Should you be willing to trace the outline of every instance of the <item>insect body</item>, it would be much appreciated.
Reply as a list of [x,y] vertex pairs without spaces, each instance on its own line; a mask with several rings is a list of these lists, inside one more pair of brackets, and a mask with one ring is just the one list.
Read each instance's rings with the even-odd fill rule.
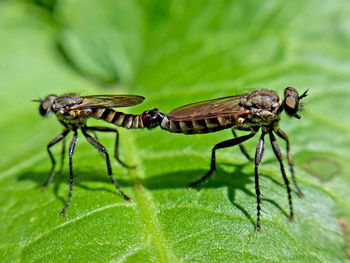
[[[275,134],[285,140],[287,144],[288,159],[293,182],[298,192],[299,196],[304,196],[297,184],[295,178],[288,137],[279,127],[280,115],[284,110],[288,115],[301,119],[297,112],[301,109],[299,101],[308,94],[306,90],[300,97],[294,88],[289,87],[284,90],[284,100],[281,100],[276,92],[270,90],[262,89],[255,90],[250,93],[231,96],[190,104],[177,108],[166,114],[161,113],[155,109],[153,113],[157,114],[160,119],[160,127],[170,132],[189,134],[198,134],[214,132],[231,127],[235,138],[224,141],[217,144],[212,148],[211,165],[210,170],[200,179],[190,184],[190,188],[206,180],[216,170],[215,156],[217,148],[218,149],[239,145],[242,152],[248,159],[253,160],[248,154],[242,143],[251,138],[261,129],[261,133],[256,150],[255,159],[255,185],[257,200],[257,222],[256,229],[261,231],[260,220],[260,202],[259,172],[258,168],[262,158],[264,150],[264,139],[266,134],[269,134],[271,144],[274,152],[280,164],[281,171],[287,190],[290,209],[290,214],[289,219],[293,219],[293,212],[291,191],[282,160],[282,155],[276,139]],[[237,137],[235,130],[250,131],[250,134],[239,137]]]
[[161,123],[161,128],[172,132],[190,134],[206,133],[213,132],[228,128],[242,129],[246,130],[252,128],[270,125],[274,121],[279,120],[279,114],[281,102],[278,96],[275,92],[267,90],[256,90],[249,94],[237,95],[216,99],[190,104],[177,108],[173,110],[165,116]]
[[[77,131],[80,129],[88,142],[105,155],[108,174],[118,190],[125,200],[129,200],[129,197],[121,190],[117,181],[113,175],[108,152],[104,146],[98,142],[97,138],[92,137],[88,132],[112,132],[116,133],[115,153],[115,157],[119,163],[126,167],[130,167],[123,163],[119,158],[118,143],[119,135],[117,129],[109,127],[97,127],[86,126],[87,118],[101,119],[107,122],[112,123],[118,126],[130,129],[149,128],[153,128],[157,126],[158,122],[152,111],[146,111],[140,115],[125,114],[121,112],[113,110],[114,107],[123,107],[137,105],[143,101],[145,97],[133,95],[106,95],[84,96],[79,96],[75,94],[66,94],[59,96],[51,94],[47,96],[44,100],[37,100],[40,104],[39,111],[42,116],[47,116],[54,113],[64,127],[64,131],[55,138],[48,144],[47,149],[49,155],[52,162],[52,168],[48,179],[44,186],[45,189],[52,180],[54,176],[55,160],[50,150],[51,147],[66,137],[71,131],[74,133],[69,146],[69,163],[70,171],[69,192],[68,199],[60,215],[65,215],[71,200],[73,183],[73,170],[72,157],[75,147],[77,139]],[[63,143],[62,160],[64,155],[65,143]]]

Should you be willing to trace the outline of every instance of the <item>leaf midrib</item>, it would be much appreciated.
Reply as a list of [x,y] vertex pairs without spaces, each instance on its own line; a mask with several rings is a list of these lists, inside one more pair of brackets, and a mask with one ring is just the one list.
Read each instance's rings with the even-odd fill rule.
[[161,227],[157,218],[156,211],[151,194],[141,183],[142,179],[145,178],[145,174],[143,166],[140,161],[141,159],[138,153],[138,151],[133,134],[129,131],[122,130],[120,132],[124,142],[124,145],[128,145],[128,149],[125,153],[125,156],[129,163],[137,164],[137,169],[129,169],[128,173],[130,180],[134,182],[135,189],[134,193],[135,199],[130,201],[135,203],[138,208],[138,210],[143,221],[145,231],[146,239],[150,239],[152,246],[159,256],[158,260],[165,263],[172,262],[176,262],[175,257],[167,245],[166,239],[163,237],[163,233],[161,231]]

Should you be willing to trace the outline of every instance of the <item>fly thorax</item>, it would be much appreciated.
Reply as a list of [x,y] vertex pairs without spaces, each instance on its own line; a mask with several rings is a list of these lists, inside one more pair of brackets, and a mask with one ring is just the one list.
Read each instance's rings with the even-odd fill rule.
[[57,115],[58,120],[70,129],[77,128],[85,126],[86,122],[86,118],[82,112],[81,110],[77,110],[73,111],[74,110],[68,110],[60,109],[60,110],[56,112],[56,117]]
[[262,90],[257,90],[253,91],[245,101],[242,101],[242,107],[243,107],[248,110],[255,111],[259,111],[266,110],[272,112],[270,113],[275,113],[280,106],[281,104],[280,98],[279,98],[278,94],[272,91],[268,90],[260,89]]

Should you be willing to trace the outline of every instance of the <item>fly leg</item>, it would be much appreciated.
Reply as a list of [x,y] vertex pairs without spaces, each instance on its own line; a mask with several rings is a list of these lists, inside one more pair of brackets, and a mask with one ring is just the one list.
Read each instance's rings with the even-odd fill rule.
[[64,165],[64,159],[65,153],[66,141],[64,137],[62,141],[61,157],[61,163],[59,171],[59,173],[62,173]]
[[69,165],[70,173],[69,186],[69,190],[68,199],[64,207],[60,213],[61,214],[59,215],[66,216],[67,212],[67,209],[71,201],[73,184],[73,169],[72,156],[76,145],[77,137],[77,131],[75,130],[69,146]]
[[292,178],[294,185],[298,192],[299,197],[304,197],[304,195],[303,193],[299,187],[296,181],[295,175],[294,172],[293,164],[290,147],[290,143],[287,135],[280,129],[275,133],[279,136],[279,137],[286,141],[286,145],[287,151],[288,159],[290,170],[292,177]]
[[249,139],[255,135],[255,132],[252,132],[251,134],[239,137],[221,142],[215,145],[212,150],[211,161],[211,165],[210,169],[203,177],[198,180],[194,182],[189,185],[190,188],[204,181],[208,178],[209,178],[211,174],[215,171],[216,167],[216,159],[215,154],[217,149],[225,148],[227,147],[231,147],[241,143]]
[[[96,132],[92,130],[91,131],[91,132],[94,138],[98,141],[99,140]],[[99,152],[102,157],[103,158],[104,158],[104,154],[101,152]],[[87,128],[89,127],[84,127]]]
[[290,213],[289,220],[293,220],[294,218],[292,202],[291,189],[290,191],[289,181],[286,175],[282,159],[282,155],[275,136],[274,135],[272,131],[269,132],[271,144],[275,155],[278,160],[280,164],[280,169],[286,186],[287,190],[288,197],[290,209]]
[[[97,127],[93,126],[95,127],[85,127],[86,130],[94,131],[107,132],[115,132],[116,134],[115,148],[114,155],[117,161],[124,167],[131,169],[136,168],[136,166],[131,166],[124,163],[119,157],[119,133],[117,129],[109,127]],[[95,138],[97,141],[97,138],[95,134]]]
[[[120,194],[123,196],[126,201],[130,200],[130,198],[121,190],[117,181],[113,175],[108,152],[107,152],[106,148],[90,135],[88,134],[84,128],[82,128],[82,131],[85,137],[92,146],[93,146],[101,152],[105,154],[108,173],[112,181],[115,185]],[[104,128],[106,127],[101,127]]]
[[259,139],[256,150],[255,159],[255,186],[257,201],[257,218],[256,231],[260,231],[261,233],[260,216],[261,209],[260,205],[261,201],[260,195],[261,197],[259,182],[259,173],[258,168],[263,156],[264,150],[264,137],[266,133],[264,132],[262,132],[261,136]]
[[[55,173],[55,166],[56,162],[50,149],[50,148],[63,139],[64,139],[69,132],[69,130],[66,130],[51,141],[49,143],[47,146],[47,150],[52,163],[52,167],[51,169],[49,178],[48,178],[43,187],[44,191],[47,187],[52,181],[54,177]],[[62,158],[63,160],[63,155]]]
[[[254,159],[250,157],[246,149],[243,145],[244,144],[239,144],[239,147],[241,151],[246,157],[249,161],[254,161]],[[235,138],[237,138],[238,137],[234,129],[232,129],[232,132]]]
[[[94,138],[98,141],[98,137],[95,131],[92,130],[92,134]],[[88,129],[88,127],[84,127],[87,129]]]

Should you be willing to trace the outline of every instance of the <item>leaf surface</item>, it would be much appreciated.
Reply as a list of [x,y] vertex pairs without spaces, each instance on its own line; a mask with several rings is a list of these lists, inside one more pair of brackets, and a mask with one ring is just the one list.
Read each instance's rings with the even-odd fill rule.
[[[0,3],[0,102],[2,115],[0,143],[0,258],[2,262],[68,262],[243,262],[345,262],[349,252],[350,186],[350,117],[349,113],[350,56],[348,50],[350,39],[350,8],[345,0],[327,1],[233,1],[81,1],[65,0],[55,4],[52,13],[33,4],[6,2]],[[128,163],[138,165],[136,169],[124,169],[113,159],[113,169],[122,189],[133,199],[130,203],[124,201],[108,178],[104,160],[80,135],[74,157],[74,185],[72,201],[66,218],[59,215],[68,195],[68,163],[45,192],[41,189],[48,176],[51,164],[44,147],[63,129],[54,117],[44,120],[39,116],[36,104],[29,101],[54,93],[76,92],[83,95],[104,94],[135,94],[145,96],[146,102],[126,110],[135,114],[156,107],[165,112],[188,103],[237,94],[259,88],[273,89],[282,96],[285,86],[292,86],[301,92],[309,88],[309,95],[305,100],[305,110],[301,121],[282,116],[281,127],[290,137],[297,178],[306,196],[302,200],[292,191],[296,220],[289,223],[287,193],[276,161],[267,139],[264,157],[260,167],[262,199],[262,233],[254,232],[256,217],[256,201],[254,183],[254,165],[246,160],[236,147],[217,151],[217,170],[207,183],[189,191],[187,185],[198,179],[209,169],[210,151],[216,143],[232,138],[230,130],[204,135],[172,134],[159,129],[135,131],[120,129],[121,158]],[[113,134],[99,134],[99,139],[112,154],[115,139]],[[254,154],[258,136],[245,143],[250,155]],[[54,146],[54,152],[59,165],[60,146]],[[95,125],[106,125],[100,121],[90,121]],[[279,143],[284,153],[284,142]]]

